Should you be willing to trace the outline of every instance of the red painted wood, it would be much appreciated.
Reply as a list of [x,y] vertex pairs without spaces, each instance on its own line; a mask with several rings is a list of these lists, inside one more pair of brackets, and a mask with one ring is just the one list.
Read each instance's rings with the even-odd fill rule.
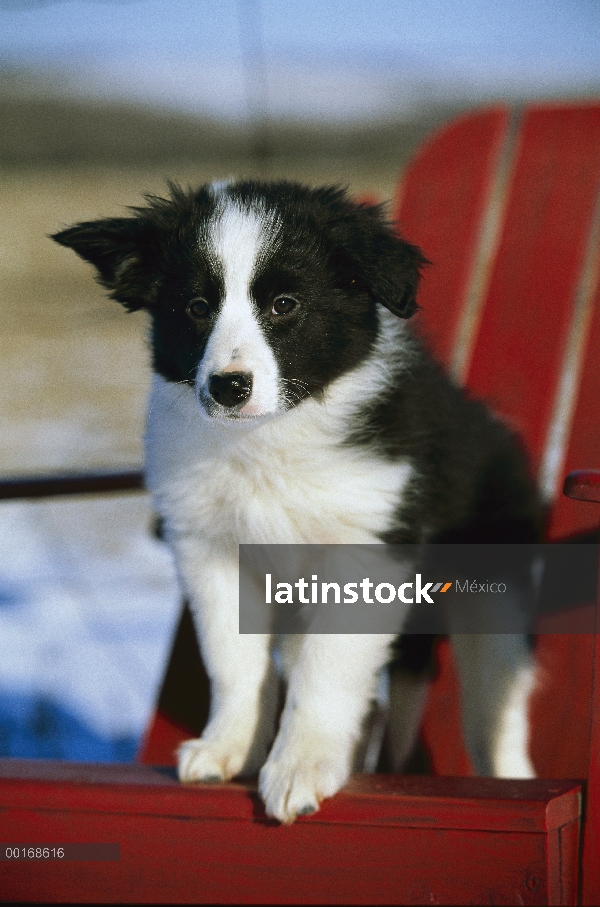
[[[546,435],[569,320],[579,280],[600,179],[600,107],[584,107],[532,110],[524,119],[501,241],[468,377],[469,388],[490,401],[521,430],[537,464]],[[538,730],[532,741],[532,756],[538,772],[548,777],[585,776],[589,754],[588,720],[592,662],[590,637],[540,636],[536,655],[541,667],[539,685],[531,702],[533,724]],[[472,770],[460,734],[459,687],[449,646],[443,643],[438,653],[438,673],[425,710],[422,735],[435,772],[467,774]],[[599,464],[600,384],[600,290],[588,339],[586,359],[566,467]],[[588,505],[561,499],[550,515],[549,538],[557,538],[598,527],[598,517]],[[418,188],[415,184],[411,205],[418,209]],[[443,343],[448,343],[453,329],[446,326]],[[434,186],[435,174],[424,175]],[[560,744],[567,734],[570,746]],[[431,317],[440,317],[432,305]]]
[[[348,822],[362,824],[386,823],[474,830],[523,831],[549,831],[575,820],[579,815],[578,797],[581,784],[572,781],[516,780],[485,778],[445,778],[429,776],[355,775],[341,793],[323,803],[318,814],[300,819],[311,824]],[[213,785],[180,785],[172,768],[132,764],[85,764],[50,760],[0,759],[0,787],[3,806],[35,807],[41,803],[48,810],[66,808],[110,812],[122,809],[125,801],[129,814],[142,814],[149,811],[167,815],[173,813],[188,817],[207,817],[239,820],[266,817],[253,781]],[[464,804],[465,811],[457,815],[453,805],[459,797]],[[269,820],[275,828],[279,823]]]
[[563,493],[568,497],[590,502],[600,502],[600,470],[578,470],[569,474],[565,480]]
[[538,666],[538,684],[530,700],[531,725],[534,730],[530,742],[530,754],[537,773],[543,778],[587,777],[590,735],[590,709],[593,669],[594,636],[590,634],[578,635],[549,634],[538,637],[536,643],[536,662]]
[[579,862],[580,823],[574,822],[562,827],[557,836],[548,836],[548,845],[549,851],[554,848],[555,841],[557,845],[557,853],[549,852],[548,856],[550,864],[561,866],[556,883],[557,904],[574,904],[579,903],[578,898]]
[[[600,903],[600,632],[595,636],[594,685],[591,703],[591,735],[590,756],[587,777],[587,783],[582,865],[582,903],[591,907]],[[599,594],[599,611],[600,609],[600,592]]]
[[423,310],[415,318],[436,356],[446,366],[450,362],[457,326],[464,303],[476,253],[483,219],[489,201],[495,172],[508,129],[509,111],[503,105],[461,117],[437,133],[418,152],[401,179],[393,209],[393,215],[400,231],[408,240],[420,246],[433,265],[426,269],[419,294],[419,304]]
[[6,843],[120,843],[120,863],[2,864],[2,897],[17,900],[230,902],[307,903],[513,903],[536,904],[575,903],[573,884],[560,868],[577,858],[580,786],[572,782],[514,781],[359,776],[340,794],[323,804],[322,811],[287,828],[266,819],[252,784],[182,787],[166,772],[141,766],[88,766],[0,759],[0,807],[5,818],[0,836]]
[[[600,468],[600,357],[600,284],[594,296],[594,305],[585,354],[581,382],[570,434],[570,439],[563,469],[563,475],[577,469]],[[574,501],[560,496],[550,516],[548,532],[550,538],[558,538],[596,529],[600,522],[596,508],[583,501]]]
[[193,736],[198,736],[192,729],[183,727],[175,722],[158,708],[152,717],[148,728],[136,757],[136,761],[142,764],[176,766],[176,751],[181,744]]
[[536,469],[541,459],[576,292],[589,236],[596,197],[600,186],[600,106],[579,106],[535,108],[526,113],[521,129],[516,166],[511,185],[505,223],[478,336],[466,382],[474,394],[486,400],[520,431]]

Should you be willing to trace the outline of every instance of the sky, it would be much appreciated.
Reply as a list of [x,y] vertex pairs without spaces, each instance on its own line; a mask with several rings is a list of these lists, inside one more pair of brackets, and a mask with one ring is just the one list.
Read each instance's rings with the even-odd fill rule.
[[366,118],[403,112],[427,100],[469,99],[520,95],[537,97],[600,89],[600,0],[367,0],[91,0],[0,0],[0,59],[6,67],[32,67],[45,75],[47,87],[71,93],[130,99],[236,119],[256,114],[308,118]]

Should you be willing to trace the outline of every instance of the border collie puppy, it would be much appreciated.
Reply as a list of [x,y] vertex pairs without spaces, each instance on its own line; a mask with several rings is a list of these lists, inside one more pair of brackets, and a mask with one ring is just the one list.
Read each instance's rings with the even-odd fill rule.
[[[390,662],[394,635],[307,635],[290,640],[280,659],[287,683],[286,702],[276,731],[278,680],[270,636],[238,633],[238,544],[419,543],[433,540],[536,541],[537,504],[521,450],[501,423],[449,381],[408,328],[425,259],[419,249],[398,237],[378,207],[355,203],[339,188],[312,189],[293,183],[245,181],[210,185],[188,192],[172,185],[169,199],[152,197],[130,216],[78,224],[53,237],[96,266],[100,282],[128,309],[149,311],[154,374],[146,441],[147,480],[174,554],[183,591],[189,597],[211,686],[211,716],[201,739],[187,741],[178,752],[181,781],[217,781],[260,771],[259,787],[268,814],[286,823],[311,812],[346,783],[365,719],[376,692],[379,672]],[[530,777],[533,773],[527,750],[526,704],[534,677],[524,635],[484,636],[455,636],[455,652],[462,679],[466,739],[476,770],[489,775]],[[414,684],[401,682],[392,695],[392,710],[415,726]],[[410,747],[397,729],[397,769]]]

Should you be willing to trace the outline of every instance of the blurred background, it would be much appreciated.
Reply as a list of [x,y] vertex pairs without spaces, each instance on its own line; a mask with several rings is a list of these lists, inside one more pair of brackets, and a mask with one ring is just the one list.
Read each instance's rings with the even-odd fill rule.
[[[229,176],[289,177],[313,183],[342,183],[353,192],[390,199],[402,168],[422,138],[461,110],[492,102],[593,97],[600,95],[600,2],[594,0],[307,0],[0,0],[0,476],[137,466],[141,463],[145,401],[149,379],[144,314],[127,315],[93,283],[91,269],[46,236],[72,221],[122,214],[124,206],[139,204],[145,192],[163,194],[167,177],[191,185]],[[170,555],[148,531],[152,513],[146,495],[0,505],[0,754],[108,761],[132,759],[151,712],[180,607]]]

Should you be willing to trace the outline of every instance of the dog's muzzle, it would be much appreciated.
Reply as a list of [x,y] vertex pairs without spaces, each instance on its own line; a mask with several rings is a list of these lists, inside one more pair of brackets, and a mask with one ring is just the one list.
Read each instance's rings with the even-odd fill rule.
[[209,378],[208,389],[211,399],[222,407],[231,408],[243,404],[252,395],[252,375],[248,373],[227,372],[219,374],[214,374]]

